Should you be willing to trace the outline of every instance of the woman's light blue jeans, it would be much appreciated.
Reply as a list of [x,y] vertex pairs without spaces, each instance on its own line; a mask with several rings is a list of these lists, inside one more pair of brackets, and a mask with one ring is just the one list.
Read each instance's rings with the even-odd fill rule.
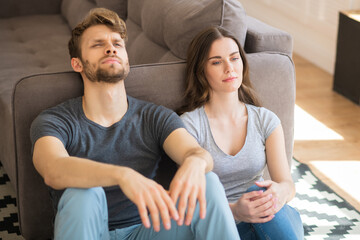
[[65,191],[61,198],[58,207],[58,211],[55,220],[54,236],[56,240],[61,239],[74,239],[79,240],[84,239],[88,240],[97,239],[105,240],[112,239],[116,240],[129,239],[206,239],[223,240],[227,239],[232,240],[240,239],[236,227],[232,214],[227,201],[223,187],[216,174],[211,172],[206,174],[206,190],[207,210],[205,219],[200,219],[199,214],[199,204],[197,204],[192,221],[190,226],[178,226],[176,222],[172,220],[170,230],[165,230],[162,225],[160,232],[155,232],[152,228],[148,229],[141,224],[135,225],[125,228],[109,231],[108,226],[108,212],[106,198],[103,188],[99,187],[87,189],[80,189],[70,188]]
[[[274,218],[270,221],[265,223],[251,223],[241,222],[237,224],[237,228],[240,236],[242,240],[304,240],[304,231],[302,222],[299,213],[295,209],[290,206],[286,204],[280,211],[276,213]],[[253,185],[246,191],[249,192],[261,190],[266,190],[265,188],[261,188],[256,185]]]

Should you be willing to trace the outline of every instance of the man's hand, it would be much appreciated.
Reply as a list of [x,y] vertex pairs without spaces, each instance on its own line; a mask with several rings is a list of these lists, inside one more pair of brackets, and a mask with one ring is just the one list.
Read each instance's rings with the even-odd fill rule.
[[196,139],[183,128],[179,128],[171,133],[164,142],[163,147],[168,156],[180,166],[170,185],[169,193],[174,204],[178,203],[179,220],[177,221],[178,225],[182,225],[184,223],[185,211],[187,210],[185,222],[186,225],[190,225],[196,206],[196,202],[199,201],[200,211],[200,218],[205,218],[206,212],[206,201],[205,197],[206,189],[206,182],[205,173],[211,171],[213,167],[213,160],[211,156],[207,151],[200,147]]
[[146,228],[150,228],[150,223],[148,215],[148,210],[152,220],[153,227],[156,232],[160,231],[160,219],[159,214],[161,216],[165,230],[169,230],[171,227],[171,222],[170,217],[177,221],[179,219],[179,215],[174,203],[167,192],[162,186],[158,184],[154,181],[145,177],[137,172],[133,170],[128,168],[122,176],[122,180],[123,179],[119,185],[124,193],[138,208],[139,213],[143,224]]
[[199,201],[200,211],[200,218],[204,219],[206,215],[206,200],[205,193],[206,189],[205,170],[206,165],[205,162],[195,157],[186,159],[178,170],[173,179],[170,185],[169,193],[173,202],[176,203],[178,200],[178,210],[179,214],[178,225],[182,225],[184,221],[185,214],[186,208],[187,210],[185,222],[185,225],[190,225],[192,220],[196,205],[196,202]]

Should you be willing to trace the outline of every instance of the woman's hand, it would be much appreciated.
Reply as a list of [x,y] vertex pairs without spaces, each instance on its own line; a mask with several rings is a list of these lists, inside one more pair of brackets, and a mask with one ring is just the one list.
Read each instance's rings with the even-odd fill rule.
[[267,190],[263,193],[267,195],[272,195],[273,200],[274,204],[273,208],[275,209],[276,213],[286,204],[288,198],[290,193],[287,190],[287,183],[277,183],[273,181],[269,180],[265,180],[267,181],[257,182],[255,183],[257,186],[266,188]]
[[235,220],[240,221],[251,223],[264,223],[269,221],[273,219],[275,212],[276,214],[274,199],[272,195],[266,193],[261,190],[259,191],[254,191],[245,193],[239,198],[237,202],[229,204],[234,216]]

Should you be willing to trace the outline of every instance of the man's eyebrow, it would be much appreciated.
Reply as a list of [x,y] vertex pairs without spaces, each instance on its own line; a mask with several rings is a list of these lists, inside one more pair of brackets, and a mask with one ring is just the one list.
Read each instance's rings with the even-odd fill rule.
[[102,39],[91,39],[90,41],[91,43],[95,43],[104,42],[104,40]]
[[[208,58],[208,60],[215,59],[221,59],[221,56],[215,56]],[[239,54],[239,51],[236,51],[232,53],[228,56],[232,56],[236,54]]]

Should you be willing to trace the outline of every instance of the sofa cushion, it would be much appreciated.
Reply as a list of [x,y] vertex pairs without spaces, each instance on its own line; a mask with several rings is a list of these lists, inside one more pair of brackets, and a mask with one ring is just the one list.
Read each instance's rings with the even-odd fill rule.
[[61,8],[61,12],[68,22],[72,30],[82,20],[92,8],[98,7],[102,7],[110,9],[114,11],[125,21],[127,17],[127,0],[63,0]]
[[[235,34],[243,45],[245,41],[246,31],[245,12],[238,0],[220,0],[185,1],[167,0],[133,0],[128,2],[128,18],[134,23],[140,26],[140,27],[148,39],[165,49],[169,49],[175,56],[181,59],[185,59],[187,48],[190,42],[198,32],[207,27],[213,25],[222,26]],[[135,50],[139,47],[131,43]],[[133,40],[129,36],[129,41]],[[139,46],[142,44],[140,41]]]
[[273,52],[284,53],[291,57],[293,49],[293,43],[292,36],[286,32],[266,24],[262,22],[257,19],[247,15],[247,33],[245,45],[245,50],[247,53],[266,52]]

